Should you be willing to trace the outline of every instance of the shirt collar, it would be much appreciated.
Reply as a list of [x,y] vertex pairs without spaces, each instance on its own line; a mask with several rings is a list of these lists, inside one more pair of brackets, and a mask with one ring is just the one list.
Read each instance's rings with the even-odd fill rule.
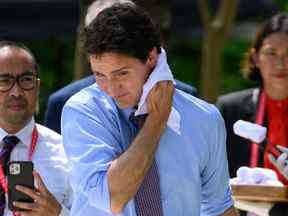
[[16,133],[14,134],[8,134],[4,129],[0,128],[0,140],[2,140],[5,136],[10,135],[15,135],[24,145],[29,146],[31,141],[31,135],[35,125],[35,121],[33,116],[27,125],[26,123],[26,126]]
[[137,110],[134,108],[127,108],[125,109],[120,109],[120,112],[122,112],[124,117],[125,117],[125,119],[129,121],[130,119],[131,114]]

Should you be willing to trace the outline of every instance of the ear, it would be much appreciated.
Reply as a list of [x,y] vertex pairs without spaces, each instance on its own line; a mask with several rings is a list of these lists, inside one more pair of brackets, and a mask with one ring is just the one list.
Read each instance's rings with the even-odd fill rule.
[[35,91],[37,95],[38,99],[39,98],[40,92],[40,80],[41,79],[37,78],[36,83]]
[[36,80],[37,84],[35,85],[37,85],[37,89],[40,90],[40,82],[41,84],[40,78],[37,78],[37,82]]
[[36,85],[37,90],[36,94],[37,93],[36,101],[35,110],[34,112],[37,116],[39,113],[40,108],[38,107],[40,107],[39,102],[40,88],[40,79],[38,78],[36,82],[37,82]]
[[259,63],[259,58],[257,53],[256,52],[255,48],[251,48],[250,52],[251,54],[251,59],[253,62],[255,67],[258,67]]
[[156,47],[154,47],[150,52],[147,59],[146,63],[148,67],[152,68],[151,69],[155,67],[157,63],[158,57],[158,53]]

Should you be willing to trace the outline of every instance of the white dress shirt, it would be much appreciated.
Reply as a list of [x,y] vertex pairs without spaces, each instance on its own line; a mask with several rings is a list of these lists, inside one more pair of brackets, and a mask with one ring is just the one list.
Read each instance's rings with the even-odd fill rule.
[[[38,172],[45,184],[48,189],[54,196],[62,206],[62,210],[60,216],[64,216],[69,215],[69,210],[71,206],[72,200],[72,191],[68,179],[68,174],[69,170],[67,157],[66,157],[62,143],[62,137],[57,133],[41,125],[37,124],[36,125],[38,132],[38,138],[37,142],[36,147],[32,156],[32,161],[34,165],[34,170]],[[34,118],[32,118],[30,122],[23,128],[15,134],[8,134],[17,136],[20,141],[13,150],[11,154],[10,161],[27,161],[32,137],[32,133],[35,126]],[[8,209],[8,205],[7,196],[6,197],[6,206],[4,216],[12,216],[12,212]],[[8,133],[0,127],[0,140],[2,140]],[[4,146],[0,146],[1,149]]]

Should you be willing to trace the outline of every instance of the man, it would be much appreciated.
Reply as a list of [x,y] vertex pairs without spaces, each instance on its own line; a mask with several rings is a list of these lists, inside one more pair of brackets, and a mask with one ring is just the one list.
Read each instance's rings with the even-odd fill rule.
[[[68,207],[70,207],[71,199],[69,192],[67,159],[65,155],[60,135],[40,125],[35,123],[33,116],[35,111],[36,103],[39,92],[40,82],[36,61],[32,53],[23,45],[12,42],[1,41],[0,44],[0,138],[2,141],[0,145],[1,150],[0,157],[1,165],[0,169],[4,174],[8,159],[15,161],[32,160],[35,172],[34,174],[36,186],[35,190],[22,186],[17,186],[16,189],[28,195],[35,201],[34,203],[14,202],[13,205],[23,210],[16,212],[24,216],[48,216],[69,215]],[[3,203],[5,208],[0,209],[1,215],[12,215],[7,206],[7,199],[5,203],[5,194],[1,192],[1,207]],[[2,192],[5,191],[6,183],[1,181],[0,187]],[[16,145],[13,149],[11,145]],[[8,152],[7,148],[11,149]]]
[[[90,215],[105,216],[117,214],[126,216],[157,215],[226,215],[235,215],[230,189],[225,144],[225,128],[221,116],[215,107],[179,90],[174,91],[173,82],[165,56],[164,50],[160,48],[159,38],[156,30],[149,17],[139,7],[129,4],[117,4],[103,10],[99,14],[85,30],[86,38],[86,45],[92,70],[96,77],[96,84],[85,89],[70,98],[64,107],[62,117],[62,127],[64,146],[72,166],[71,175],[72,187],[76,195],[71,211],[71,215]],[[147,114],[141,116],[138,112]]]
[[[74,82],[55,92],[49,97],[48,102],[47,109],[45,115],[44,125],[53,130],[61,134],[60,126],[61,128],[61,115],[63,107],[67,100],[73,95],[84,88],[95,83],[95,78],[94,74],[84,78],[80,80]],[[112,5],[114,3],[123,3],[127,2],[133,4],[130,0],[97,0],[92,3],[89,7],[85,20],[85,25],[88,26],[101,10]],[[178,80],[176,80],[176,88],[186,92],[195,96],[197,96],[197,90],[193,87]]]

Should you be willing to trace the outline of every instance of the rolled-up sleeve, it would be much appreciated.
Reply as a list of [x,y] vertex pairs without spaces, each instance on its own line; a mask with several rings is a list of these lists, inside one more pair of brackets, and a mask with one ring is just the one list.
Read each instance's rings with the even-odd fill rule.
[[202,201],[201,206],[203,215],[220,215],[233,205],[233,201],[231,195],[231,190],[229,184],[229,178],[227,158],[226,151],[226,132],[223,119],[217,109],[212,105],[212,112],[210,116],[211,117],[210,126],[210,130],[209,135],[207,140],[208,144],[209,153],[209,157],[207,161],[206,167],[202,175]]
[[107,171],[112,161],[121,153],[120,144],[119,145],[120,140],[118,134],[117,125],[107,118],[107,114],[100,109],[93,105],[93,109],[84,104],[69,103],[65,105],[62,115],[62,130],[64,147],[67,155],[72,167],[71,176],[71,182],[73,190],[81,193],[76,196],[87,196],[90,205],[107,212],[111,213],[107,175]]

